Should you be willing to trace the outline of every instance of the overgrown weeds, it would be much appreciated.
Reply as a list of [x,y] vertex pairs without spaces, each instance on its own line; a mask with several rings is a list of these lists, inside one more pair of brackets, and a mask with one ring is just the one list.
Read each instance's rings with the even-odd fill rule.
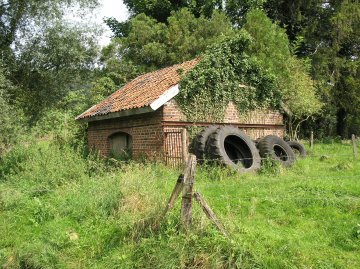
[[[328,267],[358,268],[360,263],[358,254],[360,247],[358,232],[360,205],[360,189],[358,183],[359,163],[353,160],[350,144],[332,144],[316,145],[314,155],[297,161],[292,168],[282,169],[272,163],[266,164],[259,174],[240,175],[226,168],[205,164],[197,167],[194,189],[199,191],[217,215],[230,234],[230,239],[224,238],[211,224],[195,203],[193,209],[193,229],[185,234],[180,227],[180,201],[176,203],[174,209],[163,219],[159,219],[180,172],[157,163],[120,162],[113,160],[105,160],[94,154],[86,156],[82,150],[45,141],[15,148],[0,160],[0,234],[5,236],[0,237],[0,264],[5,268],[284,268]],[[331,157],[325,161],[321,162],[317,156],[326,154]]]

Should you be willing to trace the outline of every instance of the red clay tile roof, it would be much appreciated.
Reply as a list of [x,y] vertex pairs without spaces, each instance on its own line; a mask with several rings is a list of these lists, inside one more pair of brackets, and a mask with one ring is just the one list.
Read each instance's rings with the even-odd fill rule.
[[136,78],[93,107],[81,114],[75,119],[82,119],[111,113],[120,111],[148,106],[167,90],[180,82],[180,75],[178,71],[180,68],[185,73],[195,67],[200,60],[199,58],[175,65],[152,72],[144,74]]

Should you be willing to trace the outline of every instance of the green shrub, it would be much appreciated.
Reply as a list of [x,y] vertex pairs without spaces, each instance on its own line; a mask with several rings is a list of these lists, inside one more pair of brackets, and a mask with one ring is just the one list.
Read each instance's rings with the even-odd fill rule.
[[271,175],[279,175],[282,173],[283,169],[283,168],[280,162],[272,159],[270,158],[265,158],[267,159],[262,159],[261,166],[261,167],[259,171],[260,174]]

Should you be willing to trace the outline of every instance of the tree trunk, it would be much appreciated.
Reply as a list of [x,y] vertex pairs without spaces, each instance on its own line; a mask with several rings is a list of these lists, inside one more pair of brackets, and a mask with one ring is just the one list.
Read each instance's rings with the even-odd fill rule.
[[342,139],[348,138],[348,134],[347,130],[348,128],[346,120],[347,114],[345,110],[346,109],[340,108],[337,112],[337,135],[341,136]]

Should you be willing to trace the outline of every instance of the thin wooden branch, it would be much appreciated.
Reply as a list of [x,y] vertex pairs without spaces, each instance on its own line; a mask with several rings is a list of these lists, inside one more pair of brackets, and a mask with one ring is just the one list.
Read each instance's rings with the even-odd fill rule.
[[228,235],[225,229],[210,207],[204,199],[199,192],[195,192],[194,195],[195,200],[197,201],[202,208],[204,212],[209,219],[217,228],[224,236],[228,237]]
[[299,136],[297,136],[299,128],[301,124],[302,123],[306,121],[310,118],[310,115],[309,115],[304,119],[300,120],[295,127],[294,135],[294,139],[295,137],[297,141],[298,140],[297,137]]

